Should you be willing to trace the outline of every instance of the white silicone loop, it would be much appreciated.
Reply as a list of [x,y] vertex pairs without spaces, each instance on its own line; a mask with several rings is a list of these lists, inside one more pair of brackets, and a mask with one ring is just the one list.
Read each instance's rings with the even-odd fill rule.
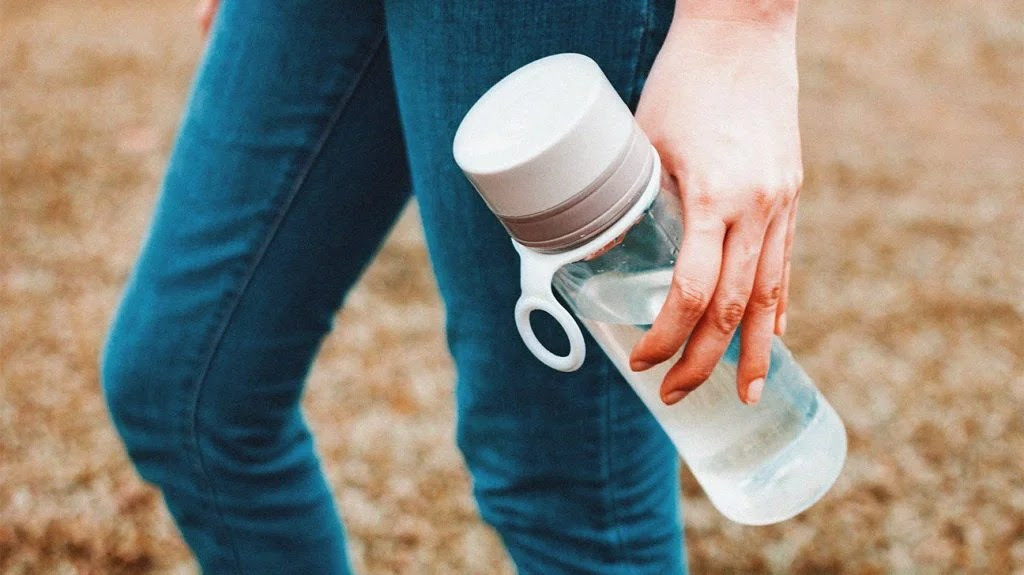
[[[565,372],[575,371],[581,367],[585,359],[585,344],[582,332],[572,315],[553,298],[549,299],[528,295],[522,295],[517,302],[515,310],[515,321],[522,340],[535,357],[551,368]],[[530,314],[534,311],[542,311],[552,316],[561,326],[569,340],[569,353],[564,356],[556,355],[545,347],[537,338],[530,322]]]

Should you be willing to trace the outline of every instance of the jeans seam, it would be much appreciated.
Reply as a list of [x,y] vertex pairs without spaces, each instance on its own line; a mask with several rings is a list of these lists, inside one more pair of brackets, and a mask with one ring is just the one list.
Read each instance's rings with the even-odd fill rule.
[[228,534],[228,539],[234,560],[236,573],[242,573],[240,555],[232,537],[220,504],[215,484],[207,470],[199,441],[198,424],[199,403],[205,381],[225,335],[233,320],[237,309],[265,255],[305,183],[312,168],[362,80],[383,45],[386,32],[382,30],[371,44],[362,63],[348,89],[343,92],[339,100],[307,159],[295,176],[293,182],[269,224],[269,228],[241,278],[240,283],[230,296],[226,311],[208,346],[206,353],[202,357],[200,368],[186,410],[185,449],[197,473],[209,492],[210,499],[220,522],[220,532]]

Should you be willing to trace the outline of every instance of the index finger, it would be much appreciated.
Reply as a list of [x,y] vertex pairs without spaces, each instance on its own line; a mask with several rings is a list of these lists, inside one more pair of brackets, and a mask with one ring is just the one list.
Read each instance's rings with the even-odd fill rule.
[[674,356],[683,345],[704,313],[714,293],[721,270],[723,245],[726,229],[724,222],[707,219],[707,213],[692,219],[685,216],[688,210],[684,210],[682,242],[666,300],[651,327],[634,347],[630,357],[630,368],[634,371],[643,371]]

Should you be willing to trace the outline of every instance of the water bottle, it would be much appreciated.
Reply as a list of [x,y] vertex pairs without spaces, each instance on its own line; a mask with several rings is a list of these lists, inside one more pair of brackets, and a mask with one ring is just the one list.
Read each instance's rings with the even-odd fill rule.
[[[733,521],[754,526],[786,520],[814,504],[834,483],[846,458],[846,435],[842,421],[779,339],[773,337],[770,368],[760,402],[752,407],[740,402],[734,390],[740,338],[736,335],[709,380],[676,405],[662,404],[658,391],[665,374],[678,357],[638,374],[630,369],[628,359],[632,348],[650,326],[667,296],[682,235],[680,201],[671,179],[663,174],[658,155],[594,60],[578,54],[557,54],[526,65],[497,83],[474,104],[458,128],[452,149],[457,163],[508,231],[521,261],[521,296],[514,310],[517,327],[526,346],[542,362],[559,371],[577,370],[585,358],[584,337],[573,315],[585,326],[664,429],[715,507]],[[569,341],[569,353],[560,356],[543,347],[529,323],[532,312],[545,312],[559,322]],[[553,287],[572,311],[571,315],[554,296]]]

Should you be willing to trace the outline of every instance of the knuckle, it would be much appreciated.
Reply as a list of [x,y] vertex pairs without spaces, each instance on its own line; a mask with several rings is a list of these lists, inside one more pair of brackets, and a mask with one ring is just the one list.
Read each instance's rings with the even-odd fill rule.
[[688,392],[692,392],[710,377],[712,370],[709,368],[696,368],[688,369],[684,372],[680,372],[673,374],[668,383],[670,389],[676,389]]
[[783,190],[780,194],[780,205],[784,208],[788,208],[795,203],[797,197],[799,192],[799,185],[794,186]]
[[702,211],[710,211],[715,205],[715,196],[709,190],[708,186],[688,186],[686,197],[688,206],[696,208]]
[[675,293],[686,319],[695,319],[702,315],[709,302],[709,294],[702,288],[693,282],[684,280],[675,283]]
[[775,282],[764,285],[755,287],[750,302],[754,305],[761,309],[771,309],[777,306],[782,296],[782,287],[780,282]]
[[700,367],[691,372],[681,379],[679,386],[682,389],[688,392],[692,392],[709,379],[714,369],[705,367]]
[[713,366],[703,366],[698,368],[694,371],[691,384],[693,388],[695,388],[711,377],[713,370]]
[[737,299],[732,299],[724,302],[717,308],[712,318],[713,326],[720,332],[724,334],[732,333],[737,327],[743,318],[745,311],[745,306],[743,302]]
[[677,350],[675,345],[674,347],[671,342],[662,339],[651,342],[646,354],[646,357],[658,362],[666,360],[674,355]]
[[772,188],[760,187],[754,190],[752,198],[755,207],[758,213],[765,215],[769,214],[773,212],[780,195],[778,191]]
[[751,242],[741,242],[734,251],[739,261],[744,262],[755,262],[760,258],[762,250],[762,245]]

